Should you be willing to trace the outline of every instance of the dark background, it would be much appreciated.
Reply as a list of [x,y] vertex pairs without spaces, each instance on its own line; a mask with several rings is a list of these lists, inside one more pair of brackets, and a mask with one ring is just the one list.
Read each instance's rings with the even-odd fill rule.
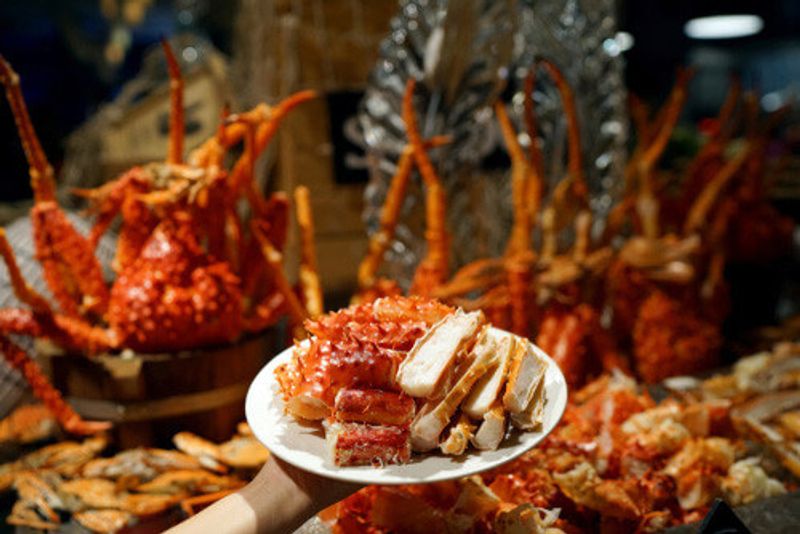
[[[7,0],[0,3],[0,52],[11,62],[22,78],[24,91],[34,123],[51,162],[57,167],[63,158],[65,137],[95,111],[100,104],[113,98],[121,85],[138,71],[144,51],[164,36],[168,36],[185,27],[190,27],[226,53],[231,53],[231,36],[236,2],[213,2],[201,0],[154,0],[141,24],[132,28],[130,46],[122,62],[112,68],[103,60],[102,52],[111,32],[111,23],[100,13],[101,0],[68,0],[57,2],[38,0]],[[745,88],[758,88],[761,94],[775,93],[800,95],[800,2],[793,0],[728,1],[654,0],[629,0],[620,3],[620,28],[634,36],[634,46],[625,53],[627,82],[630,90],[652,103],[660,102],[669,91],[677,65],[690,64],[700,67],[690,90],[690,100],[684,113],[684,121],[693,123],[715,115],[726,91],[730,74],[736,71],[741,77]],[[0,107],[0,202],[28,198],[27,167],[7,106],[3,103]],[[756,36],[734,39],[706,41],[691,40],[683,34],[683,25],[691,18],[710,13],[758,13],[764,20],[764,29]],[[188,21],[184,12],[192,13]]]

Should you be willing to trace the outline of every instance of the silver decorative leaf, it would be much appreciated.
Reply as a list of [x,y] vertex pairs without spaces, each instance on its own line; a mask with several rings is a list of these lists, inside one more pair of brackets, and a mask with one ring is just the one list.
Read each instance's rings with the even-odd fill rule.
[[[505,68],[511,60],[515,27],[516,2],[512,0],[464,0],[450,3],[446,0],[408,0],[402,2],[399,14],[392,20],[390,34],[381,44],[380,57],[367,89],[358,118],[367,148],[371,178],[365,196],[365,219],[370,233],[377,229],[380,210],[399,155],[407,140],[401,115],[402,98],[407,78],[413,77],[419,80],[415,103],[423,136],[450,135],[453,142],[431,153],[449,193],[448,218],[454,233],[454,263],[458,265],[478,256],[481,248],[473,243],[485,221],[474,206],[482,180],[476,179],[478,162],[496,145],[491,125],[492,115],[489,108],[504,85]],[[387,257],[387,274],[406,285],[424,249],[422,191],[418,178],[410,188],[401,223]],[[473,246],[464,246],[461,235],[469,235]]]

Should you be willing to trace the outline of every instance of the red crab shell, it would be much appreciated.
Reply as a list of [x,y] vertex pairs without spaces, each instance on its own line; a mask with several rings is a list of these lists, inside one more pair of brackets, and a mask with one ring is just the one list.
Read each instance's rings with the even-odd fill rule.
[[139,256],[119,276],[112,289],[108,318],[120,346],[144,352],[153,352],[195,348],[234,340],[242,331],[242,301],[239,278],[232,273],[227,263],[215,261],[202,250],[185,213],[178,213],[158,226],[144,245]]

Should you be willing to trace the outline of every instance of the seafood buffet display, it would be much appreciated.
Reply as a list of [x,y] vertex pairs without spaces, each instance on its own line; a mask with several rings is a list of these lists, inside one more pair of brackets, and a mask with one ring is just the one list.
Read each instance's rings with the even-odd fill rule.
[[[504,256],[478,259],[450,275],[446,203],[439,178],[426,152],[448,139],[421,139],[413,107],[415,80],[407,81],[403,117],[409,141],[388,191],[381,216],[381,229],[370,239],[369,250],[359,268],[356,303],[402,292],[394,281],[378,276],[381,260],[396,227],[407,185],[415,166],[425,185],[427,254],[417,268],[409,294],[433,297],[469,311],[482,310],[493,325],[532,339],[559,364],[571,387],[579,387],[603,371],[632,372],[650,384],[674,375],[697,373],[718,366],[722,341],[721,328],[731,306],[724,268],[730,261],[751,262],[782,257],[790,250],[793,222],[770,205],[766,197],[767,169],[765,143],[788,109],[783,107],[761,120],[753,95],[742,96],[734,83],[717,120],[719,127],[689,164],[685,175],[674,181],[658,168],[687,96],[692,70],[682,69],[666,102],[653,119],[634,99],[638,141],[625,173],[625,192],[609,214],[602,237],[591,237],[592,218],[583,170],[579,127],[572,88],[555,65],[543,58],[532,67],[527,78],[523,121],[528,139],[536,139],[536,116],[531,91],[539,69],[551,76],[562,97],[566,114],[568,174],[545,192],[540,150],[532,143],[526,153],[502,102],[494,107],[510,158],[514,216]],[[764,215],[767,224],[755,223],[752,230],[733,224],[752,209]],[[741,241],[746,239],[757,252],[743,254]],[[564,238],[572,238],[571,249],[562,251]],[[537,251],[532,244],[537,234],[541,245]],[[601,318],[610,314],[610,328]],[[741,236],[755,231],[759,236]]]
[[531,430],[541,427],[545,402],[544,375],[547,365],[538,348],[523,338],[490,327],[481,311],[467,313],[421,297],[384,297],[369,303],[355,305],[305,324],[311,339],[296,344],[291,362],[275,370],[289,414],[301,420],[322,421],[335,466],[408,463],[412,451],[424,453],[438,448],[442,453],[459,456],[471,445],[480,450],[494,450],[505,439],[509,423],[519,430]]
[[[29,309],[0,309],[0,348],[6,360],[23,374],[35,393],[71,434],[91,434],[106,428],[107,423],[83,421],[48,381],[37,364],[8,336],[13,333],[49,340],[69,352],[90,356],[104,352],[117,353],[125,349],[142,352],[167,352],[231,343],[245,335],[260,332],[287,315],[294,325],[320,310],[322,299],[312,257],[303,255],[301,289],[297,294],[285,275],[282,260],[289,219],[289,198],[280,192],[266,198],[255,184],[254,164],[275,134],[283,118],[298,105],[314,97],[311,91],[296,93],[274,107],[263,104],[242,113],[224,115],[218,133],[184,158],[183,82],[174,55],[165,40],[164,46],[171,82],[170,134],[167,161],[137,166],[97,189],[77,192],[87,198],[96,223],[87,237],[75,230],[56,200],[53,170],[39,144],[23,100],[18,76],[6,61],[0,57],[0,74],[29,164],[34,200],[31,216],[36,253],[53,300],[35,292],[22,277],[4,233],[0,230],[0,249],[18,299]],[[98,241],[116,219],[121,220],[113,266],[115,278],[109,286],[93,253]],[[305,240],[314,235],[307,189],[299,188],[296,195],[298,216]],[[228,152],[241,147],[242,151],[230,168],[226,167]],[[304,249],[313,252],[313,245],[306,243]]]
[[[0,251],[23,309],[0,309],[0,352],[22,373],[43,405],[23,407],[0,423],[0,442],[35,443],[68,433],[87,436],[85,440],[52,443],[0,466],[0,492],[17,492],[8,524],[56,529],[67,514],[89,531],[112,532],[179,507],[186,514],[243,486],[269,456],[244,424],[232,440],[219,445],[182,431],[173,438],[178,451],[142,447],[106,456],[108,423],[82,420],[10,335],[42,338],[74,353],[167,352],[233,343],[287,318],[296,339],[292,359],[276,373],[288,415],[323,426],[335,466],[405,464],[417,453],[461,456],[470,448],[492,451],[518,431],[538,428],[544,406],[542,349],[560,366],[571,389],[567,410],[560,424],[536,448],[494,470],[458,480],[411,486],[368,486],[319,515],[336,533],[445,532],[654,532],[703,519],[717,497],[737,506],[796,490],[800,476],[800,343],[788,333],[768,350],[739,360],[730,371],[710,373],[722,363],[723,325],[732,307],[726,265],[775,262],[791,249],[794,223],[769,204],[768,141],[788,108],[760,117],[757,97],[734,81],[706,142],[683,170],[668,172],[660,167],[687,99],[692,69],[680,69],[666,102],[655,114],[633,96],[630,105],[637,140],[622,177],[622,194],[600,225],[593,218],[574,91],[556,64],[538,57],[525,77],[522,115],[516,118],[499,99],[492,108],[511,164],[512,225],[502,255],[481,258],[454,271],[448,200],[435,150],[453,141],[448,135],[423,138],[419,123],[418,79],[406,80],[398,129],[407,139],[381,210],[380,223],[357,270],[357,287],[349,307],[325,315],[308,188],[294,191],[300,246],[297,288],[282,267],[291,207],[285,193],[266,195],[256,186],[254,167],[288,113],[315,93],[304,90],[271,107],[264,104],[240,113],[224,112],[217,134],[183,158],[183,84],[176,60],[165,43],[171,86],[170,136],[167,160],[136,167],[98,189],[80,191],[96,221],[87,237],[76,231],[56,201],[54,173],[36,138],[14,70],[0,57],[0,74],[29,164],[34,200],[31,216],[36,249],[52,299],[35,292],[24,280],[2,230]],[[417,172],[424,190],[426,249],[407,290],[380,271],[403,212],[404,198]],[[545,176],[533,91],[541,73],[553,80],[564,108],[566,174],[558,181]],[[101,236],[119,224],[113,281],[108,284],[93,253]]]
[[[63,524],[62,513],[70,514],[74,522],[91,532],[113,532],[179,508],[187,515],[243,486],[268,458],[269,452],[254,438],[246,423],[238,426],[238,434],[226,442],[217,445],[187,431],[174,436],[175,450],[152,448],[139,448],[122,451],[112,456],[100,456],[109,444],[105,435],[99,434],[80,441],[63,441],[46,446],[24,455],[15,461],[0,465],[0,492],[15,491],[18,498],[6,520],[8,524],[53,531]],[[8,419],[27,417],[30,424],[35,409],[39,423],[56,423],[42,405],[21,408]],[[5,434],[0,441],[10,438]]]
[[734,507],[796,489],[799,470],[797,420],[800,407],[799,385],[800,345],[781,342],[773,350],[742,359],[730,374],[718,374],[706,380],[684,377],[667,382],[676,392],[658,403],[636,382],[621,373],[605,374],[573,394],[562,423],[537,448],[491,472],[460,481],[416,486],[386,487],[372,486],[361,491],[321,514],[337,533],[427,532],[432,524],[436,531],[519,532],[508,528],[508,520],[526,512],[531,519],[527,532],[543,532],[531,520],[545,509],[551,520],[548,526],[568,532],[656,532],[675,525],[702,520],[715,498],[723,498]]

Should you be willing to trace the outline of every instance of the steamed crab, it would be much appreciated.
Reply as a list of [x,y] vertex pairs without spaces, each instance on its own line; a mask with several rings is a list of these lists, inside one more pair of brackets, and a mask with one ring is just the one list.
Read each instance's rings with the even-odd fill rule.
[[[40,146],[23,101],[17,73],[0,57],[0,75],[30,166],[34,203],[31,213],[36,253],[57,308],[24,281],[4,233],[0,230],[0,252],[8,269],[15,294],[29,309],[0,309],[0,349],[9,363],[21,371],[36,393],[67,431],[89,435],[109,425],[83,421],[48,382],[35,362],[6,335],[17,334],[48,338],[65,349],[89,355],[125,348],[143,352],[168,351],[231,342],[248,333],[261,331],[287,313],[297,325],[309,314],[284,275],[281,256],[288,216],[287,201],[281,194],[266,200],[256,187],[253,172],[254,162],[276,130],[278,122],[293,106],[313,96],[310,92],[298,94],[273,109],[263,105],[225,121],[217,136],[192,154],[189,164],[183,163],[182,81],[170,48],[164,43],[170,69],[172,104],[168,162],[133,169],[114,182],[84,194],[91,199],[99,218],[88,238],[76,231],[56,201],[54,173]],[[106,284],[93,248],[118,212],[123,220],[114,267],[118,274],[111,285]],[[221,166],[227,149],[244,138],[244,154],[229,173]],[[237,212],[239,198],[246,198],[253,214],[246,234]],[[305,202],[305,225],[310,223],[307,194],[300,200]],[[320,288],[305,293],[315,295]]]

